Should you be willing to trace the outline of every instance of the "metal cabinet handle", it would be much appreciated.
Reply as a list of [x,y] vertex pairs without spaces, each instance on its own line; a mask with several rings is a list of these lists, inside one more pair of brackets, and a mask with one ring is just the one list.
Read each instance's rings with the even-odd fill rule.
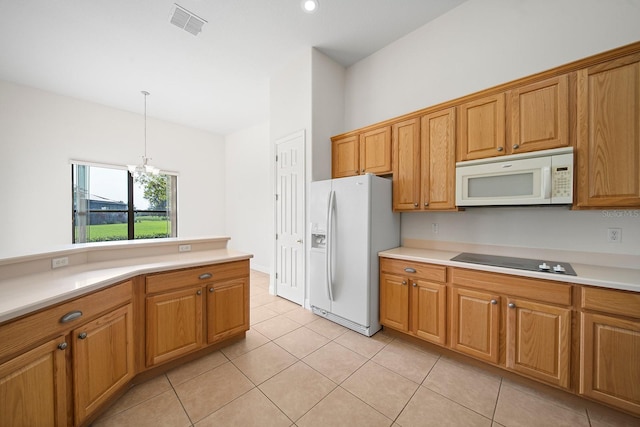
[[514,303],[510,303],[509,302],[508,307],[514,309],[512,308],[516,308],[516,304]]
[[505,149],[502,147],[497,147],[497,151],[501,152],[502,151]]
[[212,287],[210,287],[209,290],[210,293],[213,293],[214,292],[214,288]]
[[198,296],[202,294],[202,292],[203,291],[199,290],[196,292],[196,296],[197,294]]
[[87,338],[87,333],[85,332],[83,332],[78,335],[78,338],[82,340],[83,340]]
[[59,344],[58,347],[59,350],[65,350],[68,346],[69,345],[65,342],[63,342]]
[[201,280],[203,280],[211,278],[213,275],[210,273],[204,273],[199,276],[200,281]]
[[518,149],[519,148],[519,144],[514,144],[513,147],[513,149]]
[[489,302],[493,305],[496,305],[497,304],[497,300],[493,299]]
[[73,311],[68,313],[61,317],[59,322],[62,323],[67,323],[76,319],[80,318],[83,314],[82,311],[76,310],[78,311]]
[[403,269],[405,270],[404,271],[408,273],[416,273],[416,270],[413,268],[407,267]]

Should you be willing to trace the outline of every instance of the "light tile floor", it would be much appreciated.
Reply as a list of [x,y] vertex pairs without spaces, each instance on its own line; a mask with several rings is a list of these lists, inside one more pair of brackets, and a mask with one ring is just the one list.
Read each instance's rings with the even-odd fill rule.
[[175,426],[179,427],[230,426],[332,426],[466,426],[587,426],[640,426],[640,420],[562,392],[524,380],[510,380],[488,370],[427,350],[382,332],[368,338],[319,317],[295,304],[268,294],[268,275],[251,271],[251,327],[244,340],[132,388],[94,423],[95,427],[120,426]]

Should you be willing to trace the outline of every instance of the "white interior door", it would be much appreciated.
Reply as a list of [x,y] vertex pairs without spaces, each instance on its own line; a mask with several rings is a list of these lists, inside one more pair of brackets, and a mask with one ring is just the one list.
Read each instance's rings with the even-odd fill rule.
[[305,282],[304,260],[305,212],[305,178],[304,174],[305,150],[305,135],[302,131],[276,141],[276,271],[275,287],[277,295],[302,305],[304,300]]

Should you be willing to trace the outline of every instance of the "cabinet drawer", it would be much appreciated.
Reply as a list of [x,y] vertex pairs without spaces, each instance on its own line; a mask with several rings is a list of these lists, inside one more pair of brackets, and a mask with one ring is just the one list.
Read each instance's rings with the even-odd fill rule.
[[446,282],[446,267],[437,265],[421,263],[411,261],[395,260],[384,258],[380,258],[380,269],[382,271],[411,278],[417,278],[431,281],[442,282]]
[[[0,360],[26,348],[48,337],[58,334],[65,333],[95,316],[131,300],[132,294],[132,281],[125,282],[90,294],[28,316],[4,325],[0,326]],[[81,312],[81,316],[63,323],[63,316],[74,312]]]
[[636,293],[584,286],[582,289],[582,308],[587,309],[600,311],[613,314],[640,318],[640,294]]
[[146,293],[150,294],[170,290],[202,284],[203,286],[207,283],[214,281],[224,280],[249,275],[249,260],[243,260],[192,268],[164,273],[153,274],[146,276]]
[[506,295],[520,297],[538,301],[567,306],[572,305],[572,286],[564,283],[540,279],[536,279],[497,273],[479,271],[459,268],[452,268],[451,273],[452,283],[463,286]]

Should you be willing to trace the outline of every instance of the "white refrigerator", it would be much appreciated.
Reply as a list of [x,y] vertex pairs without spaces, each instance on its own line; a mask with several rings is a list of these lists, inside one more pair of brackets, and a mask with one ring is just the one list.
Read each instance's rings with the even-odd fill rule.
[[392,211],[392,180],[368,174],[359,176],[312,182],[310,189],[311,246],[310,251],[310,286],[309,303],[314,313],[367,336],[375,334],[381,327],[379,321],[379,271],[378,252],[400,246],[400,215]]

